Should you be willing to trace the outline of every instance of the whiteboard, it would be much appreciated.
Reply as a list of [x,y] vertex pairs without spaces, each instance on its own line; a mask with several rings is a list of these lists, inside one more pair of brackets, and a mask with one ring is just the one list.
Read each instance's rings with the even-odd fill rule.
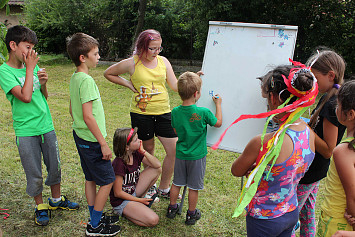
[[[201,96],[196,105],[208,108],[215,114],[215,106],[211,96],[216,94],[220,94],[222,98],[222,107],[223,123],[222,127],[218,128],[208,126],[207,139],[207,143],[209,146],[213,145],[228,126],[242,114],[257,114],[266,111],[267,105],[267,101],[261,97],[260,81],[256,78],[263,75],[276,66],[282,64],[290,64],[288,59],[293,57],[298,27],[294,26],[261,24],[209,21],[209,29],[202,67],[204,74],[202,77],[203,82],[201,92]],[[251,138],[258,134],[262,133],[265,119],[251,119],[244,120],[231,127],[227,132],[219,148],[227,150],[241,153]]]

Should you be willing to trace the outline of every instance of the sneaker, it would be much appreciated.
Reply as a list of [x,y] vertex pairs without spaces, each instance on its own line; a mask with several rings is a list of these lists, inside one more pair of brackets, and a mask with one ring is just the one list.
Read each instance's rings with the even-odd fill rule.
[[[119,222],[119,215],[114,213],[114,211],[112,210],[108,212],[105,212],[103,213],[100,221],[104,223],[105,224],[115,224]],[[89,217],[88,222],[88,224],[91,220]]]
[[[44,226],[48,225],[49,221],[49,216],[51,216],[51,212],[50,213],[49,205],[47,204],[39,204],[35,210],[35,222],[37,225]],[[48,215],[49,213],[50,215]]]
[[194,225],[198,219],[199,220],[201,218],[201,214],[200,210],[196,208],[195,214],[193,215],[189,215],[187,211],[185,224],[188,225]]
[[145,196],[145,198],[152,198],[156,193],[157,195],[157,189],[154,184],[148,191]]
[[[157,191],[159,196],[165,198],[170,199],[170,189],[168,192],[164,192],[158,188]],[[178,198],[178,199],[182,199],[182,197],[179,193]]]
[[66,197],[67,196],[61,196],[61,200],[57,202],[53,202],[51,198],[48,198],[49,203],[49,207],[51,210],[55,210],[59,208],[61,209],[70,210],[74,210],[79,209],[79,204],[74,202],[69,201]]
[[178,213],[180,204],[179,205],[178,203],[176,208],[172,208],[169,204],[167,211],[166,217],[171,219],[175,218],[176,214]]
[[106,224],[101,221],[100,221],[99,225],[95,228],[92,227],[90,222],[87,225],[86,232],[86,236],[113,236],[120,232],[121,227],[118,225],[114,225]]

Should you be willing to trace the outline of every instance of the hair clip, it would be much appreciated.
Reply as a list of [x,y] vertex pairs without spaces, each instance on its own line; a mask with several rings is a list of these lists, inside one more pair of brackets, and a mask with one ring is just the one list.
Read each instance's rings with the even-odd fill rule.
[[274,81],[274,77],[272,75],[271,84],[271,88],[274,88],[275,84]]
[[153,38],[149,33],[148,37],[149,35],[150,40],[154,40],[154,36]]
[[339,84],[335,84],[334,83],[333,88],[339,89],[340,87],[340,85]]

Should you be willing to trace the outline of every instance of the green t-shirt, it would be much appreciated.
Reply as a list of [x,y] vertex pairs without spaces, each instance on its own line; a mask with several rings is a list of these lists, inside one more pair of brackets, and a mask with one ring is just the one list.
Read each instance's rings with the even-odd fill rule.
[[41,88],[37,74],[40,69],[36,64],[33,75],[33,90],[31,102],[25,103],[14,96],[10,91],[16,86],[23,86],[26,78],[26,68],[19,69],[13,68],[4,63],[0,67],[0,84],[6,95],[6,97],[10,102],[12,108],[13,126],[15,131],[15,135],[20,137],[29,136],[38,136],[54,130],[52,119],[46,99],[40,90]]
[[198,107],[195,105],[188,106],[184,106],[180,105],[172,110],[171,119],[172,126],[176,131],[178,136],[178,140],[176,146],[176,158],[184,160],[194,160],[201,159],[207,155],[206,134],[207,136],[207,123],[211,126],[215,126],[217,119],[209,109],[202,107]]
[[72,126],[78,137],[84,140],[92,142],[97,142],[97,140],[91,132],[87,126],[83,118],[82,104],[92,101],[92,112],[98,126],[104,138],[107,136],[105,122],[105,118],[104,111],[99,91],[97,86],[93,78],[89,75],[83,72],[78,72],[73,74],[71,78],[69,87],[72,112],[74,121]]

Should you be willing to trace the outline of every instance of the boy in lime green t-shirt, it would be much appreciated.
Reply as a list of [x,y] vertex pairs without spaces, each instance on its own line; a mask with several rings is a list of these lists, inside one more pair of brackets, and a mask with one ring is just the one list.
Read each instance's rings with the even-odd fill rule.
[[[48,209],[56,209],[58,208],[71,210],[78,209],[79,205],[68,200],[65,196],[61,196],[60,188],[61,176],[60,160],[57,140],[51,116],[47,102],[48,94],[46,84],[49,77],[44,69],[40,69],[37,64],[39,58],[33,47],[38,41],[35,33],[26,27],[18,25],[13,27],[9,28],[5,39],[7,48],[9,53],[9,60],[0,66],[0,84],[12,106],[13,125],[16,137],[16,143],[24,170],[26,174],[27,184],[26,192],[34,198],[36,204],[35,215],[35,223],[39,225],[47,225],[49,222]],[[43,155],[43,159],[48,171],[48,175],[45,184],[51,187],[52,198],[49,198],[49,204],[44,204],[42,194],[43,184],[41,161],[41,155]]]
[[207,125],[218,127],[222,126],[222,116],[221,105],[222,99],[217,95],[213,97],[216,107],[216,114],[214,115],[209,109],[202,107],[197,107],[196,103],[200,96],[202,81],[200,77],[195,73],[189,72],[185,72],[179,78],[177,85],[179,94],[183,102],[182,104],[172,110],[172,125],[178,137],[176,148],[176,158],[175,162],[173,183],[170,192],[170,204],[168,207],[166,216],[171,219],[175,217],[179,207],[176,202],[182,185],[189,187],[189,207],[186,216],[185,224],[192,225],[201,217],[201,212],[196,207],[198,199],[198,191],[203,189],[203,182],[206,166],[207,144],[206,146]]

